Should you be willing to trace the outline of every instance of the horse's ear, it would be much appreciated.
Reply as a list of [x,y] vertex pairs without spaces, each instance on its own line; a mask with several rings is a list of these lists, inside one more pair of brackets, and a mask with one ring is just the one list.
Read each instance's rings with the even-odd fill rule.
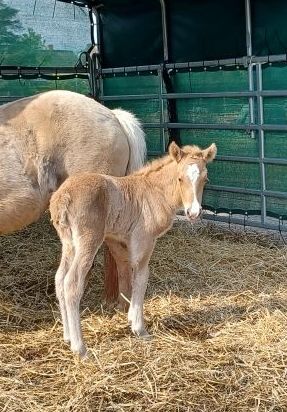
[[212,143],[208,148],[202,151],[202,156],[204,160],[208,163],[213,161],[217,153],[217,148],[215,143]]
[[184,153],[178,145],[173,141],[170,145],[169,148],[169,154],[172,158],[178,162],[182,159]]

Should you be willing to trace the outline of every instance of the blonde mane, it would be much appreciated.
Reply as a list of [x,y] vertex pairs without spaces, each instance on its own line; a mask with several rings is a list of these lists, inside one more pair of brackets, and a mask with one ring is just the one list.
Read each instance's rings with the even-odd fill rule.
[[[156,172],[160,170],[165,166],[173,162],[175,160],[168,154],[167,154],[162,157],[158,159],[155,159],[151,161],[146,163],[142,168],[137,171],[133,173],[133,175],[140,176],[146,176],[153,172]],[[203,157],[202,151],[198,146],[192,145],[194,146],[186,145],[188,146],[184,146],[180,149],[184,152],[185,155],[189,155],[195,159],[202,159]]]

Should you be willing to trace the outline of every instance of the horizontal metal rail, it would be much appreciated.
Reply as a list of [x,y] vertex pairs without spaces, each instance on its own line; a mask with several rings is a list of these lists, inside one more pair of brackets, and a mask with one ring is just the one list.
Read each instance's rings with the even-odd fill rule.
[[287,231],[287,225],[281,224],[280,224],[278,220],[278,224],[274,223],[272,223],[264,222],[264,224],[259,221],[252,219],[242,217],[242,218],[231,216],[223,216],[218,214],[214,215],[205,213],[204,212],[203,219],[213,221],[219,221],[224,223],[233,224],[238,224],[242,226],[253,227],[261,228],[285,232]]
[[[217,155],[216,158],[217,161],[231,161],[247,163],[260,163],[261,159],[257,158],[257,157],[237,156],[231,156]],[[266,157],[262,159],[263,163],[267,164],[280,165],[287,166],[287,159],[275,158],[266,158]]]
[[254,124],[212,124],[208,123],[204,124],[194,123],[185,123],[181,122],[175,123],[163,123],[157,122],[159,123],[142,122],[142,125],[146,128],[156,128],[177,129],[195,129],[202,130],[200,129],[213,130],[240,130],[248,132],[252,130],[258,130],[261,128],[267,131],[287,131],[287,125],[269,124],[265,124],[261,126]]
[[206,190],[219,191],[223,192],[240,193],[245,194],[256,195],[260,196],[263,193],[264,196],[278,198],[287,199],[287,192],[283,192],[267,190],[254,189],[250,189],[239,187],[222,186],[218,185],[212,185],[208,184],[206,187]]
[[[199,92],[191,93],[193,92],[185,93],[163,93],[162,96],[163,99],[183,99],[206,98],[241,98],[246,97],[246,98],[262,96],[263,97],[287,97],[287,90],[265,90],[260,92],[256,91],[250,91],[228,92]],[[156,99],[159,95],[155,93],[151,94],[146,94],[112,95],[107,95],[100,98],[102,101],[125,100],[141,100]]]
[[159,94],[145,94],[143,95],[111,95],[101,96],[100,99],[102,101],[108,101],[127,100],[142,100],[157,99],[159,98]]
[[[238,69],[247,68],[248,65],[258,63],[266,63],[270,64],[274,63],[287,62],[287,54],[279,54],[281,55],[259,56],[246,56],[239,58],[223,59],[207,61],[201,61],[178,63],[169,63],[164,66],[170,70],[190,69],[213,68],[220,68],[224,69],[225,67],[236,66]],[[163,65],[158,64],[156,65],[151,65],[131,66],[112,68],[105,68],[101,69],[99,74],[115,74],[136,73],[151,71],[155,71],[163,67]]]
[[287,125],[267,124],[260,126],[256,124],[214,124],[206,123],[208,124],[188,123],[179,122],[177,123],[165,123],[165,127],[172,129],[172,128],[189,129],[198,129],[231,130],[258,130],[261,128],[265,130],[274,131],[287,131]]
[[8,66],[0,65],[0,74],[7,74],[5,75],[12,74],[16,75],[19,74],[34,74],[35,72],[48,73],[55,73],[62,74],[64,73],[69,74],[74,73],[72,74],[81,73],[88,73],[88,67],[74,67],[68,66],[58,67],[52,66],[54,67],[44,66]]

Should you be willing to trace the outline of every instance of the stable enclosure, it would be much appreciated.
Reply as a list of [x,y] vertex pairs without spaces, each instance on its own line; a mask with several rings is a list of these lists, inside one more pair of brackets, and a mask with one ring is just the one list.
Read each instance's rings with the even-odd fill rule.
[[[7,87],[24,79],[31,81],[39,78],[53,81],[37,88],[27,88],[28,94],[52,87],[71,88],[88,94],[88,87],[92,95],[111,108],[121,107],[137,114],[144,124],[147,135],[150,156],[157,156],[165,152],[169,142],[173,140],[182,144],[194,143],[205,146],[215,141],[220,153],[210,171],[210,183],[205,193],[204,204],[207,211],[206,218],[285,230],[287,214],[287,128],[286,119],[287,31],[285,21],[287,6],[285,0],[222,0],[218,1],[208,0],[147,0],[143,1],[115,0],[99,1],[95,0],[57,1],[30,0],[25,7],[36,22],[34,29],[39,29],[39,22],[46,21],[39,32],[45,35],[52,28],[55,35],[57,27],[65,49],[64,55],[58,50],[42,50],[32,63],[23,59],[13,60],[13,53],[8,51],[1,67],[1,73]],[[73,53],[68,51],[70,45],[79,41],[79,33],[85,33],[85,43],[77,61],[73,61]],[[2,0],[3,4],[23,10],[23,3],[16,0]],[[58,24],[55,28],[49,23],[56,20]],[[15,94],[7,100],[17,97],[18,87]],[[67,32],[67,26],[75,29]],[[38,81],[35,86],[44,84]]]
[[[205,148],[214,141],[218,147],[218,157],[209,167],[209,181],[205,193],[206,219],[241,223],[242,227],[205,221],[191,225],[178,216],[173,229],[157,242],[151,261],[150,276],[145,303],[145,316],[148,329],[155,339],[147,342],[133,338],[124,313],[102,304],[104,257],[101,250],[88,277],[81,316],[90,359],[80,363],[61,339],[62,333],[55,293],[54,278],[59,263],[61,245],[47,215],[22,231],[0,237],[0,410],[7,412],[119,412],[285,412],[287,408],[287,305],[286,248],[284,244],[287,216],[287,59],[287,4],[282,0],[86,0],[0,0],[0,104],[51,89],[68,89],[94,97],[111,108],[121,107],[137,114],[145,126],[150,159],[164,153],[172,140],[182,144],[195,143]],[[269,232],[243,230],[247,225],[280,230]]]

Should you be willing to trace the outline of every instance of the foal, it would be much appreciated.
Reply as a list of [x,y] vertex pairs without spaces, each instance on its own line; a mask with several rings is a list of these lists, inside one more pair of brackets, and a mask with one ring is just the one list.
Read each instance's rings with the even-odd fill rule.
[[79,308],[84,289],[85,278],[92,265],[95,256],[102,243],[106,241],[117,263],[119,275],[120,289],[129,297],[130,289],[125,279],[130,279],[132,286],[131,301],[127,317],[133,333],[142,337],[148,336],[144,325],[143,312],[143,305],[149,272],[148,266],[157,238],[164,234],[171,226],[177,209],[184,205],[186,217],[193,223],[200,215],[202,195],[207,176],[206,164],[214,159],[217,150],[214,143],[204,151],[195,146],[187,146],[180,148],[173,142],[170,146],[168,155],[147,165],[138,171],[127,177],[114,177],[91,173],[78,174],[67,179],[52,196],[50,205],[51,217],[62,243],[62,255],[60,265],[56,274],[56,292],[63,322],[64,340],[70,342],[72,351],[83,356],[86,351],[81,331]]

